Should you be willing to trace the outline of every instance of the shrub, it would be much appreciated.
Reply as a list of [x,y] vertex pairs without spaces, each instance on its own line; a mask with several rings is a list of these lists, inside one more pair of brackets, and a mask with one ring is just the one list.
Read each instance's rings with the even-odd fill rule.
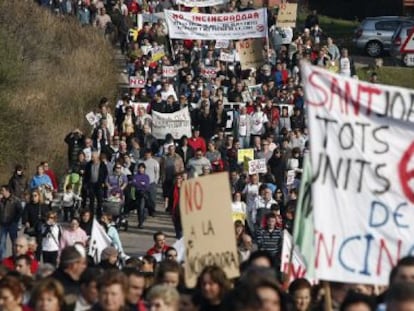
[[75,127],[88,129],[84,115],[96,107],[101,96],[112,98],[116,94],[117,80],[116,69],[112,47],[91,27],[81,27],[73,17],[58,17],[39,7],[32,1],[16,1],[0,0],[0,23],[2,27],[0,34],[0,113],[0,121],[2,125],[0,129],[0,178],[5,182],[16,162],[22,163],[27,169],[27,174],[32,176],[35,166],[41,161],[47,159],[58,173],[62,173],[66,168],[66,146],[63,141],[66,134]]

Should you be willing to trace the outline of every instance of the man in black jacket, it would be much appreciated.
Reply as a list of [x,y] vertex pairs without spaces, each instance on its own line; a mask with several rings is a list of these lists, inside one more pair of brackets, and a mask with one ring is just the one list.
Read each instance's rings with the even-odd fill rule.
[[71,168],[77,161],[78,155],[80,151],[84,148],[85,141],[85,137],[84,135],[79,129],[75,129],[65,137],[64,141],[68,146],[68,167]]
[[17,238],[18,230],[18,224],[21,218],[22,208],[20,200],[16,197],[11,194],[10,186],[6,185],[1,185],[0,202],[0,259],[4,258],[6,254],[6,249],[7,235],[9,235],[13,246]]
[[77,300],[80,290],[80,279],[82,274],[85,270],[87,266],[86,259],[84,255],[74,246],[70,246],[63,249],[60,257],[60,261],[58,269],[53,273],[51,277],[59,281],[63,286],[65,290],[64,302],[68,310],[73,310]]
[[96,212],[98,219],[100,219],[102,212],[102,207],[104,192],[105,183],[108,175],[107,167],[104,163],[100,161],[99,153],[93,152],[91,161],[87,163],[85,170],[84,181],[84,185],[86,188],[87,192],[82,199],[83,207],[85,207],[86,201],[86,194],[89,199],[89,208],[92,214],[94,212],[94,204],[96,199],[97,203]]

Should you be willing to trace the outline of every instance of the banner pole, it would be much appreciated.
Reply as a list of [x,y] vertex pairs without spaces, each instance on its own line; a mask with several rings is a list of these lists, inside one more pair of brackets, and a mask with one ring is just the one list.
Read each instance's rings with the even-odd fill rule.
[[176,61],[175,54],[173,43],[171,37],[169,40],[170,44],[170,48],[172,53],[172,57],[175,62],[175,59]]
[[[292,273],[292,262],[295,245],[295,243],[293,237],[292,238],[292,244],[291,249],[289,254],[288,267],[287,275],[285,276],[284,277],[283,285],[282,286],[285,291],[287,291],[290,284],[290,280]],[[285,236],[282,238],[286,238]]]
[[330,283],[328,281],[324,281],[323,283],[324,293],[325,291],[324,307],[324,311],[332,311],[332,300]]

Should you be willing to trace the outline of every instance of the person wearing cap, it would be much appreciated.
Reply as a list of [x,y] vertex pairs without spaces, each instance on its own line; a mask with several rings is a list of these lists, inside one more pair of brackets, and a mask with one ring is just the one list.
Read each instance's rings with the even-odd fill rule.
[[60,256],[60,260],[58,268],[51,276],[54,279],[58,280],[62,284],[65,289],[65,295],[64,299],[67,306],[71,309],[73,308],[76,302],[79,293],[80,283],[80,279],[82,274],[85,270],[87,266],[86,261],[86,256],[80,252],[76,246],[70,246],[63,249]]

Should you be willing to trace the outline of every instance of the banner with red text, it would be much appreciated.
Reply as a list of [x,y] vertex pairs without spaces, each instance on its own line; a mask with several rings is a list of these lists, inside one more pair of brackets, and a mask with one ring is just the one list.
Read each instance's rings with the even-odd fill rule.
[[260,9],[256,10],[246,11],[241,12],[221,14],[204,14],[169,10],[165,10],[165,16],[169,31],[170,38],[176,39],[225,40],[235,40],[249,38],[261,38],[266,37],[268,32],[267,23],[267,13],[266,9]]
[[414,212],[414,90],[369,83],[343,77],[303,62],[302,74],[308,110],[310,134],[317,139],[311,139],[311,163],[313,179],[312,190],[312,199],[314,210],[315,234],[314,240],[316,277],[321,280],[368,284],[387,284],[390,271],[400,258],[414,252],[414,228],[412,222]]

